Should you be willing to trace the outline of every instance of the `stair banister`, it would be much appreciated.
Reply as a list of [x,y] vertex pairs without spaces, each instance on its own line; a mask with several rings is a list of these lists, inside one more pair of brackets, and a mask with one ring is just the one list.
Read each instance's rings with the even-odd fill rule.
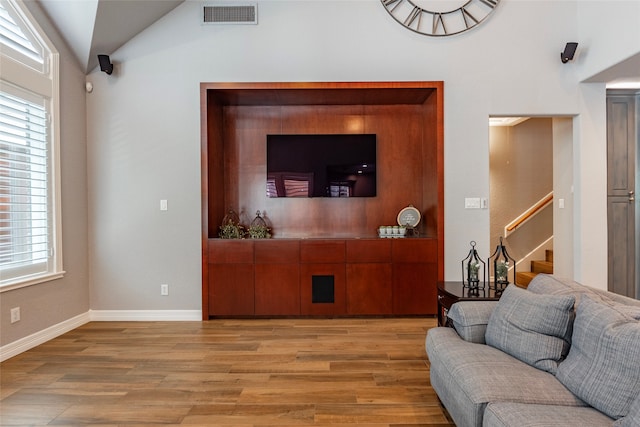
[[552,191],[529,208],[520,215],[515,219],[506,225],[504,229],[504,236],[506,237],[514,231],[520,226],[539,213],[543,209],[548,205],[553,202],[553,191]]

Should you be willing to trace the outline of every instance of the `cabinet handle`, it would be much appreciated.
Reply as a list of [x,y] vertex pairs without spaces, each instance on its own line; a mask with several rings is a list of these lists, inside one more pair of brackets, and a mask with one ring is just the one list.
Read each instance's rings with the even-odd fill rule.
[[635,201],[634,192],[635,191],[629,191],[629,201],[631,202]]

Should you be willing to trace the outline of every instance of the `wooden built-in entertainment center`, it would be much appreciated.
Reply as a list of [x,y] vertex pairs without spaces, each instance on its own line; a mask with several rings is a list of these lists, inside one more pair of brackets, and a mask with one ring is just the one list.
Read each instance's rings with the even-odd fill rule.
[[[327,83],[201,83],[202,169],[202,294],[203,319],[222,316],[344,316],[383,315],[437,315],[437,281],[444,279],[443,82],[334,82]],[[266,134],[322,134],[367,133],[377,135],[377,196],[368,198],[267,198],[266,193]],[[229,208],[239,212],[242,223],[249,225],[257,210],[263,211],[273,230],[273,239],[217,239],[219,227]],[[378,226],[396,224],[398,212],[409,204],[415,206],[422,214],[417,237],[390,239],[376,237]]]

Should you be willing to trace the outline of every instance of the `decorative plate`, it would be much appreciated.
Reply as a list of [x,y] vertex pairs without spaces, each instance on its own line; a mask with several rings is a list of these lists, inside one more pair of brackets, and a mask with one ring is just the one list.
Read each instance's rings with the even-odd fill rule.
[[420,221],[421,217],[420,211],[411,205],[409,205],[400,211],[397,217],[397,221],[400,226],[405,226],[416,227]]

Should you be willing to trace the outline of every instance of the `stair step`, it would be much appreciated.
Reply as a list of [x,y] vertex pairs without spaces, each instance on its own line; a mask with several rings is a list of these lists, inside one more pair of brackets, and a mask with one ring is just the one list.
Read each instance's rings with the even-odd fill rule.
[[529,272],[517,272],[516,275],[516,285],[523,288],[527,288],[532,279],[539,273]]
[[547,249],[546,251],[545,249],[545,261],[553,263],[553,250],[551,250]]
[[531,268],[532,272],[537,273],[543,273],[552,274],[553,272],[553,262],[545,261],[531,261]]

